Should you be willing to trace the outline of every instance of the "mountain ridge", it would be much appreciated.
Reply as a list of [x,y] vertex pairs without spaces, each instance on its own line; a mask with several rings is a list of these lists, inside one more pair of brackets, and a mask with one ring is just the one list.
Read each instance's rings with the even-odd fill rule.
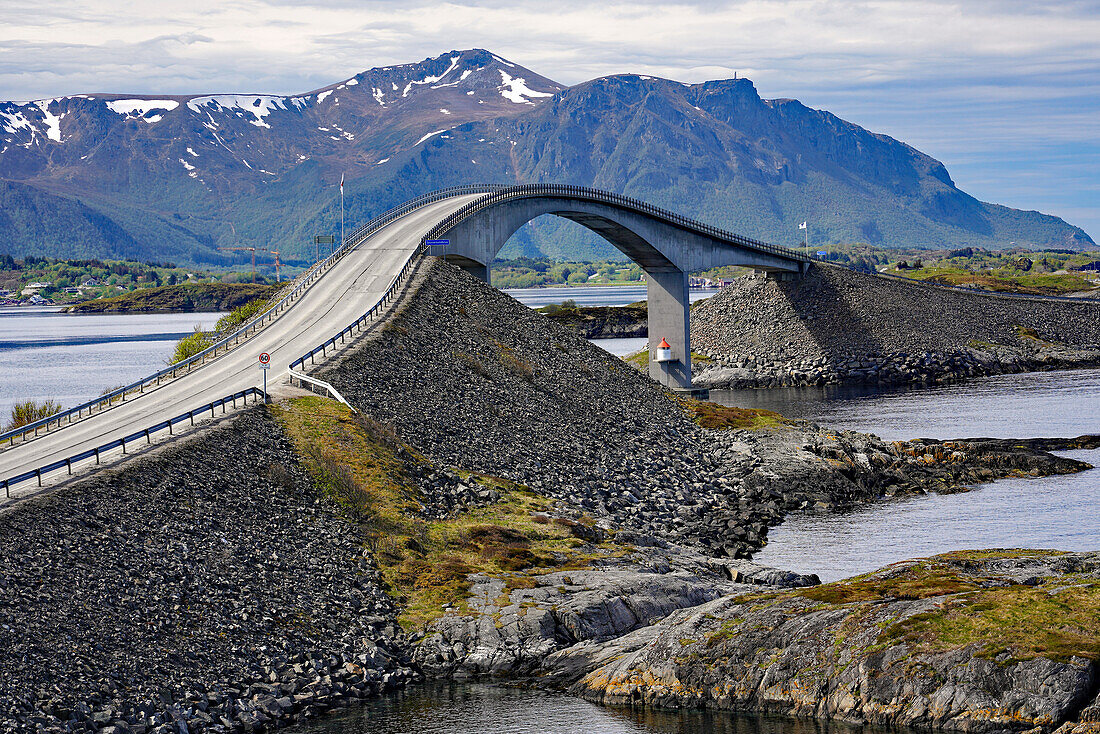
[[[593,186],[632,195],[759,239],[790,245],[797,221],[810,220],[811,241],[855,240],[890,246],[1021,244],[1081,248],[1093,244],[1087,234],[1055,217],[981,202],[957,189],[943,164],[902,142],[792,100],[765,100],[748,79],[716,80],[693,85],[646,75],[620,73],[567,87],[483,49],[449,52],[417,63],[371,68],[344,80],[296,95],[238,94],[160,95],[82,94],[24,103],[0,102],[0,231],[12,253],[162,257],[199,264],[230,264],[240,260],[214,249],[223,244],[275,243],[292,257],[306,258],[312,233],[334,233],[339,221],[335,186],[346,173],[347,222],[352,225],[419,193],[451,184],[551,182]],[[574,224],[539,220],[522,229],[504,254],[607,255],[617,252]]]

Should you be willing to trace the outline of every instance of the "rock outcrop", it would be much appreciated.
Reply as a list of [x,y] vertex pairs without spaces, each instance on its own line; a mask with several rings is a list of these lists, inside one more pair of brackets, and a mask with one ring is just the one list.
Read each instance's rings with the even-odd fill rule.
[[1038,551],[972,551],[895,564],[877,572],[843,582],[788,592],[730,596],[673,614],[658,625],[616,641],[618,655],[582,679],[573,690],[604,703],[769,712],[871,723],[978,732],[1023,731],[1092,731],[1100,682],[1100,640],[1096,623],[1100,600],[1100,553],[1074,554]]

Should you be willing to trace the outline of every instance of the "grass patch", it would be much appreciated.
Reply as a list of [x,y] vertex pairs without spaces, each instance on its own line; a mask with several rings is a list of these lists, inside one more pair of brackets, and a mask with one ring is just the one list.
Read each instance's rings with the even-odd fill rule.
[[[957,551],[899,567],[882,570],[834,583],[789,592],[793,595],[832,605],[946,597],[944,602],[931,611],[886,624],[873,647],[880,650],[903,642],[916,652],[939,652],[977,644],[981,655],[1008,663],[1041,657],[1064,662],[1075,656],[1100,662],[1100,579],[1070,575],[1046,578],[1036,585],[989,585],[980,571],[972,575],[962,570],[972,563],[1003,558],[1044,557],[1064,554],[1059,551],[1014,549]],[[745,602],[763,600],[746,597]],[[861,614],[857,606],[852,614]]]
[[1096,287],[1081,272],[1047,273],[1026,272],[1010,267],[993,268],[975,272],[966,268],[955,266],[941,266],[908,270],[900,270],[895,274],[918,280],[946,285],[966,286],[987,291],[1042,295],[1055,295],[1092,290]]
[[511,348],[499,342],[496,342],[499,354],[499,359],[502,366],[506,371],[530,383],[534,383],[534,369],[532,365],[515,354]]
[[729,429],[761,429],[782,427],[790,424],[789,420],[777,413],[764,409],[742,408],[686,398],[677,398],[682,407],[695,422],[703,428],[724,430]]
[[973,644],[980,644],[982,656],[990,657],[1009,656],[1004,662],[1014,662],[1041,657],[1064,662],[1075,656],[1100,662],[1100,581],[1091,579],[1070,584],[1063,577],[1035,586],[1018,585],[974,591],[951,600],[941,609],[911,617],[889,627],[880,639],[889,643],[905,642],[919,650],[938,651]]
[[833,604],[900,599],[921,599],[970,591],[978,588],[975,580],[965,576],[948,564],[930,560],[920,562],[894,570],[879,571],[828,584],[798,590],[796,594],[815,601]]
[[640,370],[644,371],[648,370],[649,360],[650,360],[648,348],[622,358],[623,360],[632,366]]
[[383,577],[387,592],[402,605],[401,624],[412,631],[441,616],[447,606],[468,610],[470,574],[483,573],[505,580],[506,589],[533,588],[535,574],[588,567],[594,560],[628,552],[629,548],[598,541],[590,518],[575,520],[549,520],[546,514],[554,509],[551,501],[507,480],[459,470],[461,480],[497,490],[502,496],[498,502],[442,520],[428,521],[416,515],[421,505],[419,491],[411,476],[412,462],[423,461],[403,446],[393,430],[336,402],[317,397],[303,397],[284,403],[273,409],[300,452],[316,484],[337,503],[357,526]]
[[491,379],[491,371],[479,360],[474,356],[464,352],[457,351],[452,354],[457,363],[465,367],[476,374],[487,379]]

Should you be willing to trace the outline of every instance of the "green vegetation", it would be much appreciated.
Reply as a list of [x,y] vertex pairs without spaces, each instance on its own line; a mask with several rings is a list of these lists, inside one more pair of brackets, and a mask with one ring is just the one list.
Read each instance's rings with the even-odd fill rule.
[[[191,310],[223,310],[229,306],[218,306],[216,302],[228,292],[215,288],[208,291],[187,289],[193,286],[223,286],[249,282],[251,273],[224,272],[213,273],[182,267],[172,263],[90,259],[57,259],[26,255],[20,261],[8,254],[0,254],[0,291],[9,293],[0,297],[0,302],[9,303],[26,302],[35,295],[58,304],[71,304],[100,299],[104,306],[94,310],[110,311],[133,310],[156,311]],[[134,301],[113,300],[117,296],[135,293]],[[256,288],[263,287],[268,279],[258,274]],[[44,284],[39,287],[31,287],[37,283]]]
[[215,331],[219,333],[228,333],[237,329],[262,312],[266,306],[275,289],[266,289],[267,292],[235,308],[228,314],[219,319],[215,326]]
[[11,409],[10,418],[5,430],[12,430],[53,415],[61,411],[62,407],[60,403],[50,399],[42,401],[29,400],[17,403]]
[[676,398],[681,406],[695,422],[703,428],[724,430],[733,429],[747,429],[756,430],[768,428],[779,428],[789,424],[789,420],[777,413],[763,409],[726,406],[715,403],[687,398]]
[[167,364],[170,365],[176,364],[189,358],[203,351],[213,345],[214,339],[211,333],[202,331],[201,325],[196,325],[192,334],[182,339],[177,343],[172,357],[168,360]]
[[[277,289],[276,285],[209,283],[188,283],[190,284],[137,289],[120,295],[83,302],[67,309],[73,313],[129,312],[186,312],[239,310],[243,305],[258,309]],[[250,306],[252,301],[258,306]]]
[[402,604],[401,623],[411,630],[442,615],[446,606],[465,610],[470,596],[469,574],[482,573],[505,580],[506,589],[533,587],[533,574],[586,567],[595,559],[628,550],[597,541],[592,518],[550,518],[555,504],[514,483],[498,478],[459,470],[462,480],[500,492],[499,502],[435,522],[419,517],[420,496],[412,475],[427,461],[403,445],[391,429],[336,402],[312,396],[282,403],[274,412],[306,459],[306,466],[320,487],[342,507],[350,520],[359,527],[363,541],[381,571],[387,591]]
[[521,257],[513,260],[497,260],[492,265],[491,280],[494,286],[502,289],[511,288],[526,288],[553,285],[597,285],[638,283],[642,281],[643,272],[637,264],[630,262],[613,261],[585,262],[562,262],[544,258]]
[[205,332],[201,329],[201,325],[195,325],[193,333],[178,342],[173,355],[166,364],[172,365],[189,358],[212,346],[219,338],[232,332],[252,318],[262,312],[269,302],[269,296],[273,292],[265,287],[265,295],[237,307],[230,313],[219,319],[213,332]]
[[[1063,661],[1075,656],[1100,662],[1100,580],[1088,575],[1074,574],[1040,578],[1036,584],[990,583],[973,564],[1003,558],[1047,557],[1062,554],[1057,551],[1014,549],[952,552],[916,562],[906,562],[846,580],[784,593],[768,593],[740,597],[739,602],[773,601],[795,595],[827,605],[874,604],[892,600],[944,598],[929,611],[883,625],[875,648],[904,643],[916,652],[938,652],[978,644],[983,656],[1014,662],[1041,657]],[[856,607],[852,614],[864,613]]]

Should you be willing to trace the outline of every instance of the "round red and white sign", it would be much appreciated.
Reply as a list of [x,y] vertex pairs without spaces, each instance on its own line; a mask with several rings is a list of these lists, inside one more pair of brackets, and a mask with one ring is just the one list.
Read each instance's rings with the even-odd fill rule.
[[259,362],[264,365],[269,364],[270,360],[270,354],[265,352],[259,355]]

